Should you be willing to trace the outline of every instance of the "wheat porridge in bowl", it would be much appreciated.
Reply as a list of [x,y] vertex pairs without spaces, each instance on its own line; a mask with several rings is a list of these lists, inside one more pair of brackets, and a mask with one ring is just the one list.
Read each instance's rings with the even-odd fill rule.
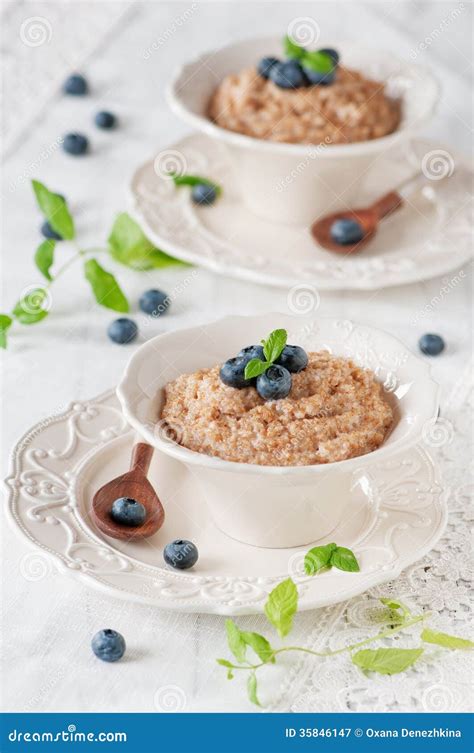
[[400,101],[388,96],[384,83],[371,79],[361,72],[339,65],[339,54],[333,48],[308,52],[286,37],[285,48],[286,62],[272,57],[263,58],[258,65],[226,76],[213,93],[208,108],[209,117],[220,127],[256,138],[287,143],[310,144],[336,144],[366,141],[382,137],[396,131],[402,115]]
[[350,359],[334,356],[325,350],[306,354],[302,348],[286,344],[286,330],[275,330],[261,346],[249,346],[224,364],[182,375],[167,385],[161,419],[179,444],[191,450],[230,461],[268,466],[298,466],[330,463],[370,453],[382,444],[394,422],[393,411],[373,373],[354,364]]

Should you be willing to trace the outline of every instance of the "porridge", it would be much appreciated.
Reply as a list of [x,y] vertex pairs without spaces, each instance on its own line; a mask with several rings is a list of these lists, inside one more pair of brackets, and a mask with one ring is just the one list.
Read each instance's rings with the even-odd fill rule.
[[387,96],[382,83],[365,77],[362,73],[339,66],[332,85],[314,85],[296,88],[281,88],[271,80],[260,76],[255,68],[248,68],[234,75],[227,76],[216,89],[209,104],[209,116],[218,126],[255,138],[287,143],[334,144],[357,142],[379,138],[395,131],[399,124],[401,115],[400,102]]
[[[161,417],[178,443],[192,450],[234,462],[282,466],[324,464],[363,455],[377,449],[383,442],[393,423],[393,412],[372,372],[355,365],[351,360],[334,356],[325,351],[305,354],[305,362],[292,369],[290,360],[273,361],[283,363],[291,370],[289,391],[283,399],[264,399],[252,383],[237,389],[223,382],[223,367],[217,366],[182,375],[166,386],[165,401]],[[267,366],[267,374],[272,371],[289,372],[281,366]],[[239,356],[231,362],[244,360]],[[305,351],[290,345],[294,350]]]

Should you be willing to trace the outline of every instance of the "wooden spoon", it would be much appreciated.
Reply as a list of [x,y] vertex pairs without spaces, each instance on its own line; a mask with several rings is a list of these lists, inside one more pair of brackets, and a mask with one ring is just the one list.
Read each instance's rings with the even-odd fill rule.
[[[94,522],[103,533],[110,537],[127,540],[146,538],[153,535],[163,524],[165,515],[163,507],[155,491],[146,477],[154,450],[149,444],[138,442],[133,448],[130,470],[101,487],[94,495],[91,510],[91,516]],[[120,497],[129,497],[144,505],[146,509],[146,518],[143,524],[135,527],[123,525],[114,521],[110,514],[113,502]]]
[[[374,237],[380,221],[395,211],[403,204],[404,200],[402,193],[412,190],[415,184],[425,177],[418,173],[402,182],[396,190],[392,190],[368,207],[337,212],[318,219],[311,227],[311,233],[318,244],[326,249],[340,253],[349,254],[359,251]],[[332,225],[336,219],[353,219],[361,225],[364,231],[364,237],[356,243],[350,244],[341,244],[336,242],[331,238],[330,231]]]

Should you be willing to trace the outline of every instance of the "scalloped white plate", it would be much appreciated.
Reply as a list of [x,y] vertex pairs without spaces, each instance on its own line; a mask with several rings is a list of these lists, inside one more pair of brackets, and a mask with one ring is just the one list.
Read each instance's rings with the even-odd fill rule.
[[[432,169],[435,176],[437,168],[455,166],[453,175],[445,180],[428,180],[411,193],[404,207],[383,222],[374,240],[357,255],[347,256],[327,251],[316,244],[307,227],[274,223],[258,218],[244,206],[232,176],[232,169],[223,145],[202,134],[194,134],[171,145],[137,170],[131,182],[133,211],[147,236],[159,247],[181,259],[224,275],[283,288],[306,282],[320,289],[374,289],[416,282],[442,275],[461,266],[472,257],[471,232],[473,217],[472,194],[472,170],[469,165],[432,142],[413,141],[411,159],[418,169],[425,154],[432,153]],[[186,187],[177,189],[165,172],[174,170],[206,176],[223,185],[223,194],[212,207],[196,207],[190,200],[190,191]],[[391,167],[384,163],[373,168],[373,177],[369,189],[372,197],[381,195],[407,177],[406,168],[394,163]],[[360,206],[367,204],[367,197],[360,195]]]
[[[134,435],[124,420],[114,393],[110,392],[93,400],[74,403],[67,412],[41,421],[21,439],[13,451],[12,472],[6,482],[9,490],[8,507],[12,524],[40,550],[37,556],[53,562],[92,586],[103,589],[118,597],[145,602],[176,611],[234,615],[260,612],[269,591],[289,574],[298,584],[301,609],[306,610],[346,600],[377,584],[393,579],[407,566],[422,557],[437,542],[445,527],[447,514],[443,492],[434,464],[425,450],[419,447],[381,463],[362,478],[354,494],[354,513],[331,534],[331,539],[354,550],[361,564],[361,573],[345,573],[334,570],[309,579],[302,568],[306,547],[295,549],[260,549],[231,540],[213,526],[192,475],[177,461],[155,450],[149,476],[163,502],[167,516],[164,527],[153,537],[140,543],[119,542],[103,536],[91,523],[88,512],[93,494],[102,484],[127,469]],[[178,536],[195,540],[201,556],[193,571],[177,572],[163,567],[162,552],[164,544]]]

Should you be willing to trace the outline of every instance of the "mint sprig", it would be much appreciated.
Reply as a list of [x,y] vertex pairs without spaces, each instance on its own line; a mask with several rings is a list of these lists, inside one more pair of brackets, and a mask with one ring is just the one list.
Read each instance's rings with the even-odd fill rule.
[[358,561],[353,552],[349,549],[338,546],[334,542],[326,545],[315,547],[308,551],[304,560],[304,567],[306,575],[313,575],[322,570],[334,567],[341,570],[349,572],[358,572],[360,569]]
[[286,36],[283,41],[283,45],[285,54],[288,58],[298,61],[303,67],[307,67],[318,73],[324,74],[329,73],[334,69],[335,63],[331,55],[323,51],[310,51],[300,46],[290,37]]
[[[226,668],[229,681],[235,678],[235,671],[248,672],[247,685],[247,694],[251,703],[262,706],[258,695],[258,684],[257,673],[260,668],[275,663],[280,654],[297,651],[317,657],[328,657],[344,653],[350,654],[352,663],[364,672],[373,672],[384,675],[392,675],[405,671],[415,664],[423,654],[425,649],[423,645],[410,648],[380,647],[375,649],[363,648],[368,644],[390,638],[397,633],[418,624],[422,625],[429,618],[430,614],[413,615],[407,606],[397,600],[388,597],[379,599],[385,608],[385,618],[386,626],[375,635],[338,649],[318,652],[303,646],[291,646],[273,647],[265,636],[240,630],[234,621],[230,619],[226,620],[226,629],[229,648],[235,658],[235,662],[220,658],[216,660],[219,665]],[[298,593],[296,584],[289,578],[276,586],[270,593],[264,607],[264,612],[271,625],[276,629],[280,637],[285,637],[291,630],[298,603]],[[436,632],[424,627],[420,635],[421,641],[425,644],[433,644],[453,650],[469,650],[474,647],[474,643],[464,638]],[[336,549],[346,549],[333,544],[320,547],[316,547],[309,551],[313,553],[311,562],[326,567]],[[251,648],[257,661],[248,656],[247,648]]]
[[172,178],[175,185],[179,187],[182,186],[188,186],[193,187],[197,185],[204,184],[214,188],[217,196],[221,195],[222,191],[222,186],[207,178],[189,174],[182,174],[171,172],[169,174]]
[[287,342],[287,331],[283,329],[278,329],[271,332],[266,340],[262,340],[263,350],[265,361],[258,358],[251,359],[246,365],[244,375],[246,379],[251,379],[262,374],[278,359],[285,347]]
[[51,270],[54,265],[57,245],[54,240],[44,240],[35,251],[34,260],[36,266],[47,283],[29,290],[15,305],[9,315],[5,313],[0,314],[0,348],[7,348],[7,335],[14,321],[24,325],[36,324],[46,318],[49,312],[45,304],[49,297],[49,288],[64,271],[80,259],[84,261],[83,269],[85,278],[89,283],[96,302],[104,307],[120,312],[127,312],[129,308],[128,300],[114,275],[103,267],[95,257],[97,253],[105,253],[129,268],[139,270],[162,268],[174,265],[189,266],[157,248],[148,240],[137,223],[126,213],[120,214],[116,219],[109,236],[107,248],[83,249],[77,245],[74,220],[65,199],[57,193],[51,191],[41,182],[33,179],[32,186],[39,208],[53,229],[66,241],[73,242],[75,249],[75,254],[62,264],[53,276]]

